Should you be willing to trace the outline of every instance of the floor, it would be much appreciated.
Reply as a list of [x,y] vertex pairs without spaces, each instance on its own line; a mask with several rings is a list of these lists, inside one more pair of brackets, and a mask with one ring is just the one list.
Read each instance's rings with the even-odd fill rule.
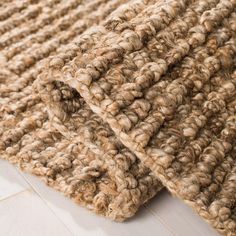
[[102,217],[97,216],[85,209],[77,205],[59,193],[45,185],[38,178],[21,172],[5,161],[0,160],[0,236],[43,236],[50,236],[54,235],[61,236],[106,236],[110,235],[115,236],[147,236],[158,236],[217,236],[217,233],[188,207],[179,200],[174,198],[165,190],[160,193],[150,202],[139,210],[138,214],[130,220],[124,223],[116,223]]

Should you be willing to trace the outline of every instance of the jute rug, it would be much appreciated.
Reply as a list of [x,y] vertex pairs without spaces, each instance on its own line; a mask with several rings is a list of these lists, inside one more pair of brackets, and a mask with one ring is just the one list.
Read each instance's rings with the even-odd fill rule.
[[162,0],[110,1],[88,0],[86,1],[44,1],[6,2],[2,4],[0,17],[1,77],[0,140],[1,156],[44,179],[48,184],[96,212],[120,221],[133,215],[140,205],[155,195],[161,187],[161,183],[174,195],[182,199],[222,234],[232,236],[236,235],[236,75],[235,67],[236,63],[236,0]]
[[[74,200],[99,214],[121,221],[133,215],[142,204],[155,195],[162,186],[155,176],[151,173],[149,169],[140,163],[139,159],[119,142],[107,125],[101,125],[98,121],[90,122],[87,118],[92,112],[88,109],[81,112],[80,123],[85,127],[75,137],[64,136],[57,127],[54,128],[48,118],[48,114],[40,98],[39,93],[34,91],[32,84],[44,67],[40,62],[51,55],[67,54],[69,60],[77,55],[78,48],[75,44],[88,45],[90,41],[100,35],[91,33],[89,40],[85,37],[77,37],[91,26],[104,20],[109,14],[125,1],[100,1],[96,0],[88,1],[49,1],[15,1],[2,6],[0,30],[2,34],[0,38],[1,57],[0,88],[0,156],[18,165],[24,170],[39,176],[50,186],[62,192]],[[105,146],[101,146],[98,142],[91,137],[96,134],[107,135],[107,142]]]

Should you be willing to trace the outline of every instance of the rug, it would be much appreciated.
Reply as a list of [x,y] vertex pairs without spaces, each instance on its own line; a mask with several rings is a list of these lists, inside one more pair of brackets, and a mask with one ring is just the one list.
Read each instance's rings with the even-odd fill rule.
[[[0,17],[11,22],[10,26],[3,25],[6,35],[1,41],[2,49],[1,93],[3,108],[1,112],[1,134],[2,156],[39,175],[49,184],[98,213],[122,220],[134,214],[138,207],[153,196],[161,187],[159,180],[171,193],[184,201],[223,235],[236,235],[236,150],[235,146],[236,128],[236,74],[235,69],[236,33],[236,23],[235,0],[176,0],[102,1],[100,11],[97,6],[101,3],[97,0],[82,3],[81,8],[94,8],[94,16],[86,13],[77,30],[68,30],[71,21],[75,21],[71,13],[64,16],[69,20],[63,24],[60,34],[57,29],[50,34],[46,29],[42,37],[34,37],[29,29],[26,33],[19,27],[17,35],[9,33],[17,24],[24,25],[18,17],[14,20],[9,10]],[[29,6],[36,11],[39,4],[45,4],[58,12],[57,2],[51,3],[33,1]],[[32,17],[32,28],[34,28],[36,15],[25,13],[22,18]],[[10,10],[14,7],[9,2]],[[36,27],[36,34],[41,31]]]
[[[141,164],[138,158],[117,140],[113,132],[106,126],[101,126],[99,121],[90,122],[85,118],[92,113],[89,108],[81,114],[80,121],[85,129],[75,137],[64,136],[55,128],[51,124],[45,107],[38,93],[33,90],[33,82],[43,68],[42,61],[51,55],[58,55],[64,52],[71,58],[76,55],[77,47],[73,47],[74,43],[81,41],[78,36],[89,27],[102,21],[115,9],[126,1],[93,1],[48,1],[12,1],[1,6],[0,17],[0,55],[1,61],[0,84],[0,156],[12,163],[17,164],[20,168],[41,178],[50,186],[60,191],[80,204],[97,213],[118,221],[131,217],[144,202],[151,198],[161,189],[162,185],[146,166]],[[99,141],[93,140],[94,128],[98,134],[107,135],[107,142],[105,146],[100,146]],[[85,45],[90,44],[87,39],[83,38]]]

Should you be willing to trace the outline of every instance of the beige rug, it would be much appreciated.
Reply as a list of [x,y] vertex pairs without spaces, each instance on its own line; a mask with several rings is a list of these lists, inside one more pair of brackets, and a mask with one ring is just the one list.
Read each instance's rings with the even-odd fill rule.
[[[51,55],[58,55],[65,52],[71,59],[79,48],[72,45],[77,42],[82,42],[79,35],[92,25],[102,21],[115,9],[126,1],[87,1],[73,1],[16,1],[2,6],[0,28],[1,33],[0,40],[1,69],[0,74],[0,156],[18,165],[24,170],[39,176],[50,186],[62,192],[74,200],[99,214],[121,221],[133,215],[142,204],[157,193],[161,186],[150,170],[140,163],[139,159],[118,141],[108,126],[101,126],[98,121],[93,123],[88,121],[86,116],[91,115],[91,110],[84,111],[80,118],[81,131],[75,138],[62,135],[57,128],[52,126],[48,118],[48,114],[38,94],[34,92],[32,84],[43,67],[41,61]],[[100,146],[99,141],[93,140],[94,128],[97,134],[107,135],[107,146]],[[89,40],[83,38],[84,44],[88,45]]]
[[235,68],[236,63],[236,0],[207,0],[105,1],[90,1],[37,1],[17,3],[8,2],[3,5],[0,17],[0,31],[1,63],[2,67],[0,80],[1,156],[19,165],[24,169],[40,176],[49,184],[94,211],[117,220],[122,220],[133,215],[140,205],[152,197],[162,187],[158,179],[174,195],[182,199],[222,234],[232,236],[236,235],[236,76]]

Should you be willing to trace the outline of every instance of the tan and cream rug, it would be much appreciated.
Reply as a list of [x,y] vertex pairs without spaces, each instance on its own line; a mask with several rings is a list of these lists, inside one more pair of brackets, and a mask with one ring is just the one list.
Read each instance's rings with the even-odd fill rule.
[[121,221],[131,217],[143,203],[150,199],[164,186],[174,195],[183,200],[223,235],[236,236],[236,53],[236,0],[66,0],[27,0],[23,1],[9,0],[0,4],[0,156],[19,166],[24,170],[39,176],[49,185],[96,213]]

